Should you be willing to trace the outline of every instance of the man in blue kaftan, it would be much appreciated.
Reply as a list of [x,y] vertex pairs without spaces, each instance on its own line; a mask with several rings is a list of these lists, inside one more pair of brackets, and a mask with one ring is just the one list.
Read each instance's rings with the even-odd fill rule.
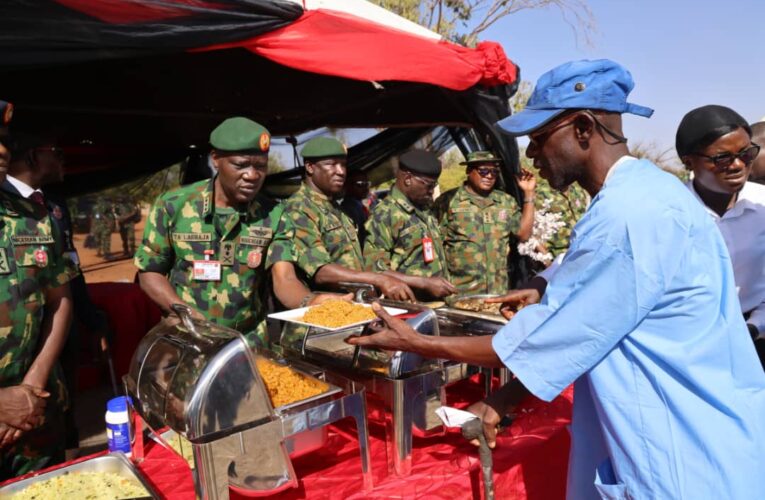
[[[633,86],[631,75],[614,62],[603,60],[566,63],[541,77],[525,111],[499,122],[499,126],[512,135],[529,135],[527,154],[552,186],[561,190],[576,181],[593,196],[589,208],[574,229],[569,249],[538,303],[522,308],[493,339],[477,337],[452,338],[415,335],[404,323],[379,312],[389,328],[373,335],[348,342],[419,352],[425,356],[447,358],[490,366],[505,365],[517,376],[514,384],[549,402],[574,382],[574,404],[567,495],[569,499],[744,499],[765,498],[765,379],[740,312],[731,264],[724,241],[711,219],[679,180],[645,160],[630,158],[621,129],[621,113],[650,116],[651,110],[625,101]],[[486,423],[509,409],[497,401],[472,407]]]

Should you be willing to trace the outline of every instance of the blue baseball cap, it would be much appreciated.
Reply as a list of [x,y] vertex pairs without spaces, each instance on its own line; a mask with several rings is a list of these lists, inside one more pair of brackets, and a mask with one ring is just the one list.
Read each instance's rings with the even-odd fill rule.
[[566,111],[578,109],[602,110],[620,113],[630,113],[649,118],[653,113],[653,109],[627,102],[627,97],[634,87],[634,82],[628,70],[610,59],[572,61],[565,63],[544,74],[540,77],[524,110],[497,122],[498,126],[505,132],[513,136],[525,135],[538,129]]

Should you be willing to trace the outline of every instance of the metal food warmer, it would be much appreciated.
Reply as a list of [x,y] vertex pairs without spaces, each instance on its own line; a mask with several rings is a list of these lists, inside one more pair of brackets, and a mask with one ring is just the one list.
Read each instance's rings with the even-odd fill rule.
[[[284,338],[296,339],[290,344],[281,346],[285,355],[298,357],[354,380],[364,386],[367,392],[375,395],[382,401],[385,408],[386,438],[389,471],[400,476],[407,476],[411,471],[413,432],[431,433],[441,429],[441,423],[433,411],[445,403],[445,387],[453,383],[468,378],[480,370],[465,363],[423,358],[416,354],[400,351],[394,352],[349,345],[344,341],[348,336],[363,334],[365,326],[329,331],[319,328],[308,328],[286,324]],[[496,333],[506,321],[498,316],[467,312],[451,308],[432,309],[424,305],[387,300],[378,300],[383,305],[406,310],[407,321],[418,333],[438,336],[489,335]],[[355,302],[370,302],[376,299],[366,286],[355,287]]]
[[364,489],[372,488],[366,417],[366,402],[363,388],[347,379],[306,364],[302,371],[290,364],[290,368],[321,389],[320,394],[274,408],[259,370],[260,362],[270,362],[265,351],[252,351],[238,332],[190,317],[188,307],[173,306],[182,321],[176,324],[161,323],[146,335],[135,352],[125,384],[137,411],[154,432],[168,426],[191,443],[195,465],[195,481],[198,497],[205,499],[228,499],[230,486],[241,493],[258,495],[296,486],[297,482],[285,442],[315,430],[346,417],[353,417],[357,427]]

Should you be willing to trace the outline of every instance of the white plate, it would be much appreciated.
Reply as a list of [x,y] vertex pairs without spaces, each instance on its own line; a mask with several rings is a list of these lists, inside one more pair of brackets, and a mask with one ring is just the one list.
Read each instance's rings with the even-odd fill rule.
[[[331,331],[335,331],[363,325],[375,320],[371,319],[337,327],[327,327],[305,322],[301,320],[310,307],[300,308],[269,314],[268,318],[289,322],[305,326]],[[403,314],[408,312],[407,310],[398,308],[384,306],[385,311],[392,316]],[[364,307],[371,308],[371,304],[365,304],[353,303],[356,305],[360,305]]]

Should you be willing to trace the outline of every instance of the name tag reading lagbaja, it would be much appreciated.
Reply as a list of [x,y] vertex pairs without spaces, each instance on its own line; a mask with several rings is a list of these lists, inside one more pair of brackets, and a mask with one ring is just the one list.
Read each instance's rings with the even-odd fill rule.
[[435,254],[434,250],[433,241],[430,237],[426,237],[422,239],[422,243],[423,257],[425,263],[429,263],[435,260]]
[[193,267],[192,271],[194,280],[199,281],[220,281],[221,277],[221,265],[220,261],[214,260],[210,260],[210,255],[214,252],[208,249],[205,253],[205,260],[201,261],[198,260],[193,262]]

